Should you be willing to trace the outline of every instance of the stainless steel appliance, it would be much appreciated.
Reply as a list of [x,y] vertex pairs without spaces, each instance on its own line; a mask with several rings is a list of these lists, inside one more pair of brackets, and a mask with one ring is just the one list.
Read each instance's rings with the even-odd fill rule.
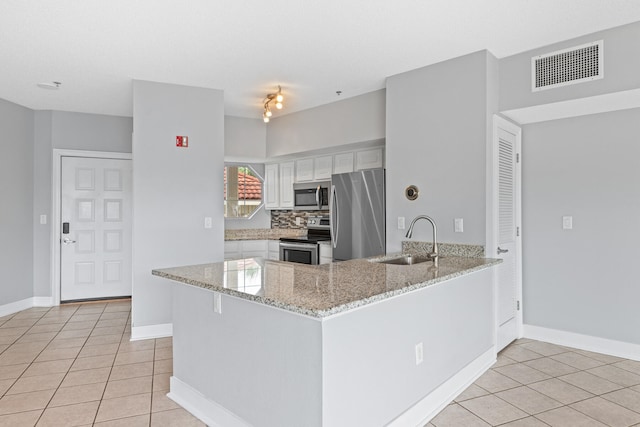
[[307,227],[308,229],[307,236],[296,238],[280,238],[280,260],[315,265],[319,264],[319,241],[330,241],[330,221],[328,216],[310,216],[307,221]]
[[332,175],[332,182],[330,202],[330,216],[333,257],[335,261],[363,258],[385,254],[386,249],[385,232],[385,176],[384,169],[372,169],[349,173]]
[[329,182],[316,182],[314,183],[306,183],[294,184],[294,210],[329,210],[329,190],[331,183]]

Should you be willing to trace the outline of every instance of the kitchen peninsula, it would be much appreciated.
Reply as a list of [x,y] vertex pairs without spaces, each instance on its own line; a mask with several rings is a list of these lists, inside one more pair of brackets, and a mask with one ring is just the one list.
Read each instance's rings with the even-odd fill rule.
[[154,270],[154,275],[181,282],[173,286],[174,369],[169,396],[210,425],[241,426],[298,426],[417,425],[429,418],[495,361],[493,269],[500,259],[442,257],[437,268],[431,261],[408,266],[387,264],[362,259],[314,266],[252,258],[200,265]]

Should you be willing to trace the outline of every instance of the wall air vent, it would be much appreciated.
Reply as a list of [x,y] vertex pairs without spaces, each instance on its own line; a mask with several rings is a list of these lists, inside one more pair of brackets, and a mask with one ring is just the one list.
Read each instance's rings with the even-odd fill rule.
[[603,41],[601,40],[583,45],[536,56],[532,58],[532,90],[533,92],[579,83],[595,80],[603,78]]

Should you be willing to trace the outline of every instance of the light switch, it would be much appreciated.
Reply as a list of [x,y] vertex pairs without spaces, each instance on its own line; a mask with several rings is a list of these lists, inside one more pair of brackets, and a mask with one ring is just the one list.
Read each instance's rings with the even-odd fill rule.
[[405,218],[403,217],[398,217],[398,229],[405,229]]
[[454,232],[458,232],[459,233],[463,232],[463,218],[455,218],[454,221]]
[[43,225],[47,224],[47,216],[46,214],[42,214],[41,216],[40,214],[40,224]]
[[205,217],[204,220],[204,228],[208,229],[212,228],[212,218],[210,217]]
[[572,216],[563,216],[562,221],[562,226],[564,230],[572,229]]

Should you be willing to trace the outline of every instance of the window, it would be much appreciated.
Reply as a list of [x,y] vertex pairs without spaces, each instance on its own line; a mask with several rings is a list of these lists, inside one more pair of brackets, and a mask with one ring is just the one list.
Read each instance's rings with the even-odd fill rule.
[[227,164],[224,169],[224,214],[225,218],[251,218],[260,208],[263,204],[263,179],[250,165],[244,164]]

